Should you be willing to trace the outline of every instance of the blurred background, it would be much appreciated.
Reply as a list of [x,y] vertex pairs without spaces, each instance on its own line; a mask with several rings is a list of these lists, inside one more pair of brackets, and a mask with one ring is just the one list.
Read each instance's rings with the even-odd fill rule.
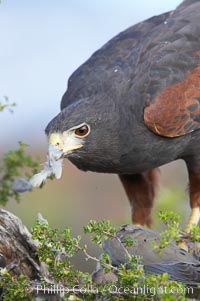
[[[18,103],[12,115],[7,111],[0,114],[0,155],[11,149],[17,148],[18,141],[26,142],[29,146],[27,151],[35,157],[39,156],[41,163],[46,160],[47,142],[44,131],[47,124],[59,111],[60,100],[67,86],[67,80],[71,73],[95,51],[116,34],[134,24],[155,15],[174,9],[182,1],[178,0],[161,1],[157,0],[142,0],[138,1],[126,0],[107,0],[96,1],[88,0],[30,1],[20,0],[16,1],[6,0],[0,4],[0,35],[1,39],[0,56],[0,100],[7,95],[11,102]],[[23,195],[19,204],[11,199],[6,208],[20,217],[24,223],[30,228],[36,218],[39,211],[47,219],[52,227],[62,229],[66,226],[70,226],[74,235],[82,234],[86,244],[89,238],[83,234],[82,227],[91,220],[110,219],[113,225],[118,225],[131,222],[129,203],[116,175],[95,174],[90,172],[84,173],[66,161],[62,179],[58,181],[48,181],[43,189],[36,189]],[[175,210],[183,215],[183,224],[189,213],[189,203],[186,191],[187,183],[187,174],[183,162],[179,161],[162,167],[162,181],[160,191],[154,212],[155,218],[154,229],[161,230],[162,226],[157,217],[158,210]],[[83,270],[93,270],[95,265],[86,264],[81,256],[74,264]],[[100,251],[95,249],[90,245],[90,253],[95,254]]]

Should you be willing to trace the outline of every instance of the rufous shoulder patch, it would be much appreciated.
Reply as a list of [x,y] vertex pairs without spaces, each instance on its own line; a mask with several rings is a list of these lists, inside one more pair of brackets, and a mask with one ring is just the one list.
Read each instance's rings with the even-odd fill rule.
[[173,84],[161,91],[150,103],[144,110],[144,122],[147,127],[153,132],[159,135],[166,137],[176,137],[184,135],[196,130],[200,128],[200,63],[196,68],[189,72],[186,78],[182,81],[178,83]]

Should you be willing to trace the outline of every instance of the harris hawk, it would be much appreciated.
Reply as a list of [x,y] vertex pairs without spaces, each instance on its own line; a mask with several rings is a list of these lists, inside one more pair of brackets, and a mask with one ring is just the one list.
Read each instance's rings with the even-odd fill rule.
[[62,158],[67,158],[81,170],[108,173],[118,174],[130,202],[132,210],[132,220],[134,224],[151,226],[151,213],[159,177],[159,166],[182,158],[187,166],[189,178],[191,214],[187,227],[188,232],[192,225],[198,223],[200,215],[200,53],[200,0],[186,0],[174,10],[151,18],[135,25],[122,32],[108,42],[94,54],[70,76],[68,83],[68,87],[61,101],[61,112],[46,126],[46,133],[48,137],[50,146],[60,151]]

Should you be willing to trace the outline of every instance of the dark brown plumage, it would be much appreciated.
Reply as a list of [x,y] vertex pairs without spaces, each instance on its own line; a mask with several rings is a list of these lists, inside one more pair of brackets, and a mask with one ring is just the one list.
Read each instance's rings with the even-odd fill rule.
[[187,163],[190,185],[190,202],[193,210],[188,226],[188,231],[193,223],[198,223],[200,214],[200,70],[200,1],[194,0],[186,0],[175,10],[149,19],[129,28],[115,37],[92,55],[90,59],[77,69],[69,79],[68,88],[62,99],[61,106],[61,111],[49,124],[46,129],[50,144],[62,151],[64,156],[82,170],[89,170],[97,172],[114,173],[118,174],[125,189],[131,204],[133,223],[151,225],[151,212],[158,182],[158,167],[177,159],[182,159]]

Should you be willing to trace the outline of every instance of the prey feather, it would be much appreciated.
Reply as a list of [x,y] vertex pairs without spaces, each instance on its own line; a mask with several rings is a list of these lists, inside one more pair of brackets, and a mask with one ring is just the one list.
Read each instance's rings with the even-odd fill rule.
[[27,180],[23,178],[16,179],[13,184],[13,191],[22,193],[32,189],[34,187],[40,187],[47,179],[49,176],[54,175],[56,179],[57,179],[61,178],[62,174],[62,165],[63,159],[61,159],[62,155],[62,152],[50,145],[49,148],[47,157],[47,161],[43,164],[44,168],[38,173],[34,175],[28,180]]

